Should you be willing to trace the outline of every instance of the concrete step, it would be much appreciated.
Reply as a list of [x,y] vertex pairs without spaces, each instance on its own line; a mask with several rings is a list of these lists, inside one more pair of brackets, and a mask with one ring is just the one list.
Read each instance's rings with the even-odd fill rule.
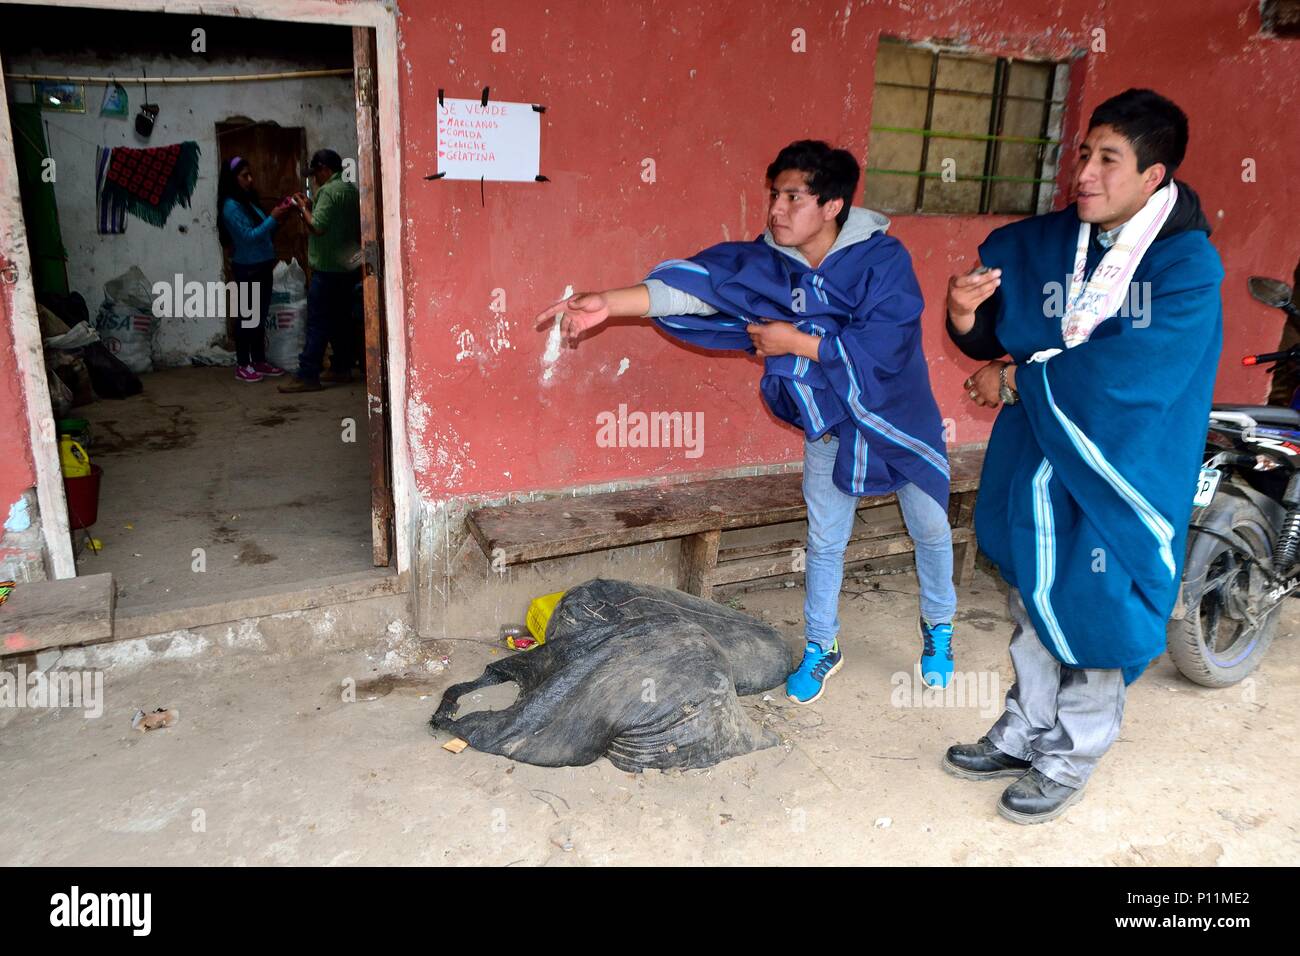
[[386,644],[396,646],[411,639],[410,575],[378,568],[321,578],[306,585],[271,585],[243,592],[225,601],[197,600],[187,603],[114,609],[112,575],[104,574],[20,586],[0,612],[0,667],[15,665],[103,668],[240,653],[267,654],[278,657],[309,656]]
[[271,585],[243,591],[226,600],[201,599],[188,602],[170,602],[164,605],[132,607],[118,611],[115,623],[115,638],[119,640],[144,637],[178,630],[264,617],[379,597],[404,594],[409,591],[409,575],[399,575],[389,568],[377,568],[364,571],[321,578],[309,583],[298,582],[290,585]]

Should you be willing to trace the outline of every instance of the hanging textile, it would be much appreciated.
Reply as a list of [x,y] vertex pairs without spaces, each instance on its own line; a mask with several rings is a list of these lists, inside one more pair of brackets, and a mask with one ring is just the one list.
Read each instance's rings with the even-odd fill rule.
[[96,147],[96,198],[97,208],[96,233],[107,235],[122,234],[126,231],[126,212],[127,206],[124,194],[120,192],[106,193],[105,188],[107,180],[106,176],[113,150],[109,147]]
[[187,208],[197,179],[200,151],[198,144],[192,141],[162,147],[140,148],[121,147],[111,150],[102,194],[107,200],[123,202],[130,213],[155,226],[163,227],[173,207],[178,203]]

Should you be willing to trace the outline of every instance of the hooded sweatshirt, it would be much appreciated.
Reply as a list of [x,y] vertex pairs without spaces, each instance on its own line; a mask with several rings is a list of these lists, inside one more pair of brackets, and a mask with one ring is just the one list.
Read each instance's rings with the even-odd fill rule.
[[878,213],[855,206],[825,258],[814,269],[797,249],[776,244],[769,231],[752,242],[721,243],[687,259],[668,260],[655,268],[646,281],[657,326],[671,336],[708,349],[754,351],[745,326],[756,322],[785,321],[821,339],[817,361],[791,354],[767,358],[759,389],[773,415],[803,430],[809,441],[832,434],[840,440],[833,478],[840,490],[858,496],[886,494],[911,481],[946,508],[949,477],[942,425],[921,346],[922,297],[908,255],[901,243],[886,234],[889,220]]

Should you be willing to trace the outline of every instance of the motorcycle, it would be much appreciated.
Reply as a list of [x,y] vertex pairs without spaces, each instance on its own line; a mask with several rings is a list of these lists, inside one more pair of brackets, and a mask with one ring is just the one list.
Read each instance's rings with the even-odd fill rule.
[[[1191,681],[1210,688],[1238,684],[1256,669],[1276,635],[1283,600],[1300,586],[1300,392],[1297,388],[1290,407],[1214,404],[1211,411],[1205,453],[1195,494],[1180,596],[1167,628],[1167,649],[1178,670]],[[1253,298],[1295,316],[1290,287],[1276,280],[1253,276],[1248,284]],[[1244,356],[1242,364],[1248,366],[1274,365],[1270,371],[1300,360],[1300,345],[1284,351]]]

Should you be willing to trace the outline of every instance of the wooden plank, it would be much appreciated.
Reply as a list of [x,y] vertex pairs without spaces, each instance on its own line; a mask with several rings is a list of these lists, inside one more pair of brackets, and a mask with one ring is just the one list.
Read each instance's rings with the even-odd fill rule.
[[681,557],[679,587],[688,593],[709,600],[712,596],[711,576],[714,572],[718,558],[718,549],[721,533],[718,529],[684,537],[681,543]]
[[[767,542],[759,544],[720,549],[718,557],[719,563],[749,558],[783,553],[790,556],[796,549],[806,549],[807,544],[806,539],[786,539],[778,541]],[[900,522],[893,522],[853,534],[849,542],[887,537],[905,533],[907,528]]]
[[[468,526],[486,556],[493,557],[497,548],[507,563],[520,563],[666,539],[713,530],[729,530],[803,520],[806,516],[799,471],[653,486],[588,496],[569,496],[473,510],[467,518]],[[952,491],[957,494],[976,490],[983,449],[952,454]],[[861,499],[860,509],[883,507],[897,502],[893,494]]]
[[799,473],[788,473],[645,487],[598,495],[559,498],[474,510],[468,517],[469,527],[488,557],[501,548],[507,562],[519,562],[665,539],[731,527],[745,527],[802,519],[804,512]]
[[[711,576],[711,584],[715,586],[787,574],[795,570],[789,553],[751,558],[719,565]],[[867,560],[892,555],[911,553],[914,547],[910,536],[904,533],[884,537],[868,538],[852,541],[845,547],[844,563]]]
[[[794,573],[790,548],[766,553],[750,553],[737,560],[728,560],[733,556],[731,551],[720,551],[718,565],[710,576],[710,586],[719,586]],[[904,531],[881,535],[863,535],[850,540],[846,547],[844,559],[845,564],[888,556],[914,553],[914,545],[909,535]],[[973,568],[975,549],[973,532],[969,529],[953,529],[953,551],[961,554],[961,562],[954,562],[954,582],[959,584],[968,579]],[[782,542],[800,547],[803,542]],[[734,549],[738,551],[752,552],[752,549]]]
[[383,251],[378,142],[378,123],[375,70],[374,31],[366,27],[353,27],[354,86],[357,105],[358,156],[357,163],[363,267],[362,285],[364,310],[368,443],[370,467],[373,565],[388,566],[391,557],[392,505],[387,422],[386,351],[381,280]]
[[61,646],[99,643],[113,639],[113,614],[115,591],[111,572],[73,578],[18,584],[4,605],[0,605],[0,654],[25,653]]
[[950,496],[950,524],[954,527],[972,527],[974,509],[977,495],[977,491],[967,491]]
[[766,542],[758,544],[721,549],[718,555],[719,563],[780,554],[790,555],[797,549],[806,548],[806,539],[785,539],[783,540]]
[[978,546],[973,529],[965,528],[963,529],[954,529],[954,549],[960,548],[961,557],[955,568],[955,585],[964,586],[970,583],[973,577]]

